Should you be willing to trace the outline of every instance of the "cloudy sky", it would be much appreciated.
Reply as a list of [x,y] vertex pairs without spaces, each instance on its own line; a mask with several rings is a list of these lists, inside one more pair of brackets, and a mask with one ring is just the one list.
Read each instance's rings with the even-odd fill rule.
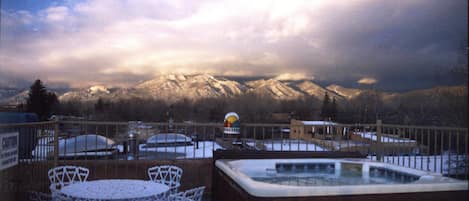
[[346,85],[375,83],[384,89],[401,88],[418,88],[457,83],[450,70],[455,66],[466,62],[464,54],[467,43],[467,0],[360,0],[252,1],[202,0],[198,1],[116,0],[47,1],[43,0],[1,0],[0,59],[0,77],[3,81],[40,78],[50,83],[60,83],[76,87],[94,84],[119,85],[123,87],[162,73],[205,73],[224,76],[277,76],[283,79],[312,79],[324,83],[340,83]]

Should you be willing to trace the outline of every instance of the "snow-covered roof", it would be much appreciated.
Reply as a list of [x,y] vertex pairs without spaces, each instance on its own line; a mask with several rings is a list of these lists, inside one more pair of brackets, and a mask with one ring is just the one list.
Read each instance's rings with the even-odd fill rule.
[[65,139],[59,141],[59,154],[63,154],[83,152],[98,150],[111,149],[112,147],[115,143],[114,141],[103,136],[94,134],[85,134],[87,135],[82,135]]
[[329,125],[336,125],[338,124],[330,121],[302,121],[303,124],[309,126],[314,126]]
[[173,133],[161,133],[152,136],[147,139],[147,144],[167,143],[186,142],[191,142],[192,140],[192,139],[183,134]]

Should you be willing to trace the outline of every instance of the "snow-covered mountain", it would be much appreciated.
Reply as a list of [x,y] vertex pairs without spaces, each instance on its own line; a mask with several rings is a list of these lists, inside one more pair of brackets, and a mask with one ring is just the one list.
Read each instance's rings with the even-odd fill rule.
[[337,85],[333,84],[335,85],[330,85],[326,87],[326,89],[335,93],[347,99],[351,99],[358,96],[362,93],[363,93],[363,90],[359,89],[350,88],[346,88],[339,85]]
[[159,99],[170,100],[175,100],[185,98],[195,100],[193,99],[220,97],[232,97],[244,93],[245,87],[238,82],[220,78],[216,78],[210,75],[205,74],[193,75],[175,75],[172,74],[168,75],[161,75],[151,80],[138,84],[135,88],[146,93],[151,97]]
[[[337,85],[330,85],[325,88],[317,84],[310,80],[299,80],[293,81],[281,80],[273,78],[269,79],[261,79],[245,81],[237,81],[205,74],[190,75],[174,74],[160,75],[150,80],[142,82],[127,88],[116,88],[99,85],[81,89],[51,89],[58,96],[60,101],[68,101],[72,100],[83,101],[96,101],[100,98],[107,100],[116,101],[120,99],[130,99],[134,98],[151,99],[157,99],[172,102],[183,99],[196,100],[203,98],[234,97],[235,96],[250,93],[273,98],[279,100],[291,100],[301,98],[307,95],[322,99],[327,91],[330,97],[334,97],[338,100],[345,100],[355,98],[365,93],[371,93],[370,89],[362,89],[348,88]],[[15,104],[24,103],[28,94],[28,89],[0,88],[0,104]],[[458,93],[462,93],[460,87],[453,88],[437,88],[421,91],[417,94],[443,94],[451,92]],[[397,102],[405,93],[397,93],[377,92],[384,102]],[[410,96],[414,93],[409,92],[406,96]]]
[[23,103],[25,103],[26,99],[28,96],[28,94],[29,90],[19,90],[21,89],[13,90],[6,90],[2,89],[1,91],[6,91],[8,92],[1,93],[0,96],[3,96],[1,97],[0,98],[0,103],[3,104],[11,104],[15,105]]
[[12,88],[0,88],[0,100],[3,100],[13,96],[21,92],[21,90],[20,89]]
[[268,96],[272,97],[276,99],[280,99],[284,100],[289,99],[295,99],[299,98],[303,96],[303,94],[288,86],[287,84],[280,81],[276,79],[262,79],[260,80],[250,81],[245,83],[248,88],[249,86],[249,92],[255,93],[255,94],[264,96]]
[[97,85],[87,88],[88,89],[83,89],[73,90],[65,93],[60,96],[59,95],[59,100],[62,101],[69,101],[73,100],[86,101],[95,101],[101,98],[107,99],[111,98],[110,96],[111,92],[110,89],[106,88],[105,86]]
[[348,88],[338,85],[330,85],[326,87],[326,89],[346,99],[352,99],[366,93],[370,94],[371,93],[377,93],[377,94],[382,100],[386,102],[390,102],[399,97],[402,94],[397,93],[385,92],[377,90],[369,89],[364,89]]
[[296,84],[296,87],[302,92],[308,95],[322,99],[327,91],[328,94],[330,98],[334,97],[337,99],[343,99],[344,97],[340,95],[339,95],[335,92],[322,87],[316,84],[311,81],[307,80],[305,80],[298,84]]
[[[29,89],[11,89],[9,90],[13,90],[14,93],[4,93],[3,94],[7,96],[2,96],[2,92],[3,91],[7,90],[5,89],[0,88],[0,104],[10,104],[15,105],[22,104],[26,103],[26,99],[28,98],[29,94]],[[72,92],[68,90],[70,89],[58,88],[53,88],[55,89],[50,89],[47,91],[54,93],[59,97],[67,91]],[[82,100],[79,97],[78,100]]]

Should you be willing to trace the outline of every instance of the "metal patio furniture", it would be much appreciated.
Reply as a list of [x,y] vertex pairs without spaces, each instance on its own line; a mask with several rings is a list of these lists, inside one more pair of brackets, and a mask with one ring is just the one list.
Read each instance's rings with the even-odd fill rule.
[[74,183],[80,182],[84,182],[87,180],[89,173],[89,169],[83,167],[73,166],[60,166],[53,168],[48,171],[48,176],[51,184],[50,185],[50,189],[53,197],[56,192],[64,187]]
[[205,189],[205,186],[200,186],[202,187],[198,187],[174,194],[170,195],[168,200],[171,201],[202,201],[203,194]]
[[168,165],[164,165],[162,166],[158,166],[152,167],[148,169],[148,175],[151,181],[164,184],[169,186],[170,188],[170,193],[173,194],[177,193],[178,189],[180,186],[180,181],[182,176],[183,170],[180,168],[176,166]]
[[103,179],[71,184],[62,188],[58,193],[71,200],[76,201],[127,201],[166,201],[168,197],[170,188],[164,184],[151,181],[128,179]]

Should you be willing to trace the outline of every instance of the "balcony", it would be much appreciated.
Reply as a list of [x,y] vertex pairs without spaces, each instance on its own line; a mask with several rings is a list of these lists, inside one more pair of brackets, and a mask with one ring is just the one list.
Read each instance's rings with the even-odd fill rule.
[[0,133],[19,133],[18,165],[0,170],[1,196],[7,200],[28,200],[28,191],[49,193],[49,181],[46,173],[50,168],[60,165],[73,165],[87,167],[90,171],[89,180],[106,179],[137,179],[148,180],[147,169],[152,166],[169,164],[181,167],[184,171],[180,189],[184,190],[198,186],[207,186],[204,197],[207,201],[217,194],[214,179],[218,178],[215,163],[216,159],[255,158],[259,159],[276,158],[361,158],[371,162],[379,162],[420,171],[436,173],[443,176],[463,180],[468,180],[468,133],[466,128],[429,127],[394,125],[383,124],[379,121],[375,124],[352,124],[316,125],[313,134],[309,125],[267,124],[242,124],[237,135],[228,135],[222,124],[200,123],[166,123],[148,122],[143,126],[135,127],[126,122],[58,121],[16,124],[0,124]]

